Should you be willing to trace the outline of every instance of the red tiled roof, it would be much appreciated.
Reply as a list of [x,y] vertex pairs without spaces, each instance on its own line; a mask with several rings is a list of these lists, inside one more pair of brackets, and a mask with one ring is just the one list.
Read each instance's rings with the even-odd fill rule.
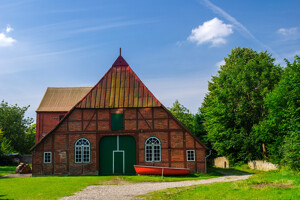
[[112,108],[135,107],[160,107],[161,104],[154,96],[137,76],[130,67],[127,63],[122,56],[119,56],[110,69],[85,97],[74,107],[81,108]]

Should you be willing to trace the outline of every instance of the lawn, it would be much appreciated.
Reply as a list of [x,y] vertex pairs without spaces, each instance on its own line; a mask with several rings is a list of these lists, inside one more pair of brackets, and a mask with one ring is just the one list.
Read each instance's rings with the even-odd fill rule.
[[[0,199],[57,199],[64,196],[68,196],[73,194],[77,192],[90,185],[109,184],[117,184],[120,182],[128,181],[131,182],[151,182],[172,181],[195,180],[213,178],[222,175],[216,172],[211,172],[208,174],[196,174],[188,176],[182,177],[173,177],[171,176],[162,178],[161,176],[78,176],[74,177],[70,176],[68,177],[60,176],[38,177],[10,178],[0,178]],[[3,175],[12,172],[6,169],[12,169],[12,167],[1,167],[0,171]]]
[[6,175],[6,174],[10,174],[15,172],[16,166],[0,166],[0,177]]
[[89,176],[81,177],[77,177],[35,177],[13,178],[0,178],[0,199],[56,199],[64,196],[68,196],[90,185],[95,185],[113,179],[109,176]]
[[255,174],[247,180],[239,181],[238,182],[220,183],[180,188],[176,188],[168,189],[139,196],[138,198],[149,199],[162,199],[160,200],[169,199],[188,199],[211,199],[215,200],[222,199],[279,199],[300,199],[300,178],[299,173],[288,171],[273,171],[271,172],[262,172]]

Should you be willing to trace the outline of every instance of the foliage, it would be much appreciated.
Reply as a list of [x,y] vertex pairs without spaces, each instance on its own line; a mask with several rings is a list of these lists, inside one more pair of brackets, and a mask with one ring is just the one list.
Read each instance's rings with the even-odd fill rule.
[[23,152],[25,154],[30,154],[31,152],[30,148],[34,146],[35,142],[36,130],[36,124],[31,124],[33,125],[30,125],[26,134],[25,135],[23,149],[24,149]]
[[188,129],[198,138],[199,138],[201,142],[202,142],[206,145],[208,145],[207,137],[206,136],[206,132],[203,125],[204,119],[204,117],[199,108],[198,113],[194,114],[190,113],[190,112],[186,107],[181,104],[180,104],[178,100],[176,100],[171,108],[168,108],[175,117]]
[[211,145],[208,145],[209,143],[207,139],[207,131],[206,133],[205,128],[203,124],[204,124],[204,116],[201,112],[201,109],[199,108],[197,113],[194,115],[194,119],[193,123],[194,127],[193,132],[196,136],[197,137],[201,140],[200,141],[209,146]]
[[208,135],[208,138],[212,144],[213,148],[222,156],[226,156],[232,161],[246,161],[263,157],[263,144],[267,141],[256,139],[256,135],[253,130],[253,126],[259,123],[265,114],[264,100],[266,96],[274,87],[278,82],[280,78],[281,70],[279,66],[274,65],[274,59],[266,52],[262,52],[258,53],[250,48],[234,48],[225,60],[225,65],[221,66],[217,76],[213,76],[208,88],[209,92],[206,96],[202,107],[202,111],[205,121],[204,125]]
[[300,58],[296,55],[295,60],[292,64],[286,60],[287,65],[284,69],[281,80],[271,93],[265,98],[265,106],[268,112],[265,118],[255,127],[257,140],[265,140],[268,156],[272,162],[286,164],[294,169],[300,169],[300,143],[299,139],[300,121]]
[[24,115],[29,106],[25,107],[19,107],[16,105],[10,105],[9,106],[7,102],[2,101],[0,104],[0,126],[2,129],[3,133],[3,137],[7,139],[15,152],[23,153],[28,151],[28,147],[24,146],[24,143],[28,129],[29,125],[33,122],[33,119],[29,118],[25,118],[25,116]]
[[185,107],[182,104],[181,105],[177,99],[173,104],[171,108],[168,108],[175,117],[188,129],[193,132],[194,128],[194,123],[193,125],[194,118],[193,114]]
[[7,155],[12,152],[12,148],[9,141],[8,142],[7,138],[4,137],[3,134],[2,130],[0,128],[0,156],[5,155]]
[[300,132],[294,131],[296,132],[292,132],[287,136],[286,137],[284,141],[283,151],[283,155],[282,164],[286,165],[291,168],[291,169],[296,171],[300,171]]
[[173,188],[160,191],[153,192],[145,195],[138,196],[138,198],[149,199],[162,199],[160,200],[169,199],[179,200],[184,199],[211,199],[213,200],[234,199],[238,200],[243,199],[295,199],[295,200],[300,198],[300,176],[292,172],[288,171],[281,172],[266,172],[258,174],[252,175],[249,179],[241,181],[225,183],[205,184],[207,185],[185,187],[181,188]]
[[8,154],[12,152],[12,148],[9,141],[3,136],[3,133],[1,129],[0,130],[0,166],[2,165],[6,165],[11,164],[11,160],[10,162],[9,157]]

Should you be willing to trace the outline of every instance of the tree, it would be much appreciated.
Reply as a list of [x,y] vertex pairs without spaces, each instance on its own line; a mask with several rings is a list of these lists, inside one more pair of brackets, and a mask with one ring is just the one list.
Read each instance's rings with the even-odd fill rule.
[[0,130],[0,157],[5,155],[9,155],[7,154],[11,153],[12,150],[12,146],[11,148],[9,141],[3,136],[3,133],[1,129]]
[[207,137],[207,133],[204,126],[204,116],[201,111],[201,108],[199,108],[197,113],[194,116],[193,126],[194,126],[193,132],[197,138],[199,138],[201,142],[203,142],[206,146],[210,146]]
[[35,142],[36,130],[36,124],[31,124],[33,125],[30,125],[26,134],[25,135],[23,146],[22,153],[26,154],[30,154],[31,152],[30,148],[34,146]]
[[194,117],[192,113],[190,113],[190,112],[187,108],[180,104],[178,100],[176,100],[171,108],[168,108],[175,117],[188,129],[192,132],[193,132],[194,128]]
[[295,60],[292,64],[286,60],[287,65],[284,69],[281,80],[271,93],[267,95],[265,102],[265,106],[267,109],[266,117],[255,127],[257,140],[268,140],[266,146],[268,156],[272,162],[286,164],[294,169],[300,169],[300,131],[300,58],[296,55]]
[[3,137],[6,138],[15,152],[24,153],[25,149],[24,148],[24,143],[26,135],[29,125],[33,122],[33,118],[25,118],[25,116],[24,115],[29,106],[25,107],[19,107],[16,105],[10,105],[9,106],[7,102],[2,101],[0,104],[0,126],[3,132]]
[[281,67],[274,65],[274,59],[266,52],[262,52],[258,53],[250,48],[241,48],[239,47],[232,50],[230,55],[225,59],[225,63],[218,72],[218,76],[213,76],[208,87],[209,92],[205,97],[202,109],[205,121],[204,125],[208,134],[208,138],[219,155],[227,156],[232,161],[245,161],[253,159],[262,158],[263,154],[263,148],[265,141],[261,140],[259,144],[253,132],[253,125],[258,124],[265,114],[264,100],[266,96],[274,87],[279,81],[281,72]]

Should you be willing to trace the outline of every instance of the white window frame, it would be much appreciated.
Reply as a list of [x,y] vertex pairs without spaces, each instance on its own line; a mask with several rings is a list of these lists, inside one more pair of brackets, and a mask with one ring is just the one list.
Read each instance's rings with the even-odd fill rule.
[[[145,144],[145,162],[161,162],[161,153],[162,155],[161,148],[161,141],[156,137],[150,137],[146,139]],[[147,147],[150,147],[151,149],[151,160],[148,160],[147,157]],[[158,144],[147,144],[147,142],[151,139],[156,139],[158,142]],[[158,147],[159,153],[159,159],[157,160],[155,160],[155,150],[158,150],[154,148],[157,147]]]
[[[195,161],[195,150],[186,150],[187,161]],[[189,152],[191,152],[193,156],[193,159],[189,159]]]
[[[75,142],[74,149],[74,159],[75,163],[90,163],[91,161],[91,149],[89,140],[85,138],[81,138],[79,139]],[[88,145],[84,144],[76,144],[81,140],[86,140],[84,141],[88,142]],[[88,161],[84,161],[84,156],[87,150],[88,152]],[[78,154],[77,148],[80,148]],[[80,161],[77,160],[77,157],[80,158]]]
[[[52,152],[44,152],[44,159],[43,160],[45,164],[53,163],[52,162]],[[50,156],[50,157],[49,161],[46,161],[46,154],[49,154]]]

